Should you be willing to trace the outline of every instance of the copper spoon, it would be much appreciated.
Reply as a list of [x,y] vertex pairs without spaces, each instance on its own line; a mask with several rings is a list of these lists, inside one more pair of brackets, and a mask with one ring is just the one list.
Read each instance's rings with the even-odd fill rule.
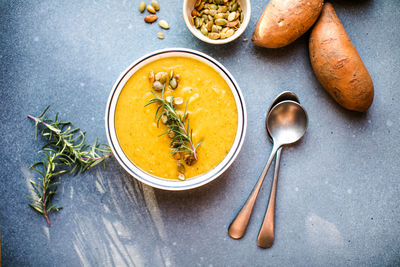
[[237,239],[242,237],[245,232],[257,197],[268,170],[277,151],[281,146],[293,143],[299,140],[304,134],[307,128],[308,121],[306,112],[301,105],[293,101],[287,100],[277,104],[276,106],[272,108],[269,114],[267,114],[267,129],[270,133],[273,141],[273,148],[272,150],[266,166],[252,191],[244,205],[229,227],[228,234],[233,238]]
[[[268,205],[262,226],[261,225],[260,231],[258,237],[258,245],[262,247],[267,248],[271,247],[274,241],[274,228],[275,206],[277,188],[277,184],[279,171],[280,160],[282,148],[277,151],[276,157],[274,174],[272,187],[269,200]],[[299,99],[298,99],[297,95],[289,91],[285,91],[278,95],[273,102],[270,107],[267,114],[269,114],[272,108],[282,101],[287,100],[291,100],[300,103]],[[267,134],[268,138],[272,141],[272,139],[267,127]]]

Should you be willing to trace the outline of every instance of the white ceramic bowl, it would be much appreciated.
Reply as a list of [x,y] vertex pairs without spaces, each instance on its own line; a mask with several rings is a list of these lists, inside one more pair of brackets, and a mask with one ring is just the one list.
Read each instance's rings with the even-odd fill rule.
[[195,4],[196,0],[183,0],[183,16],[185,23],[188,28],[192,33],[194,35],[199,39],[205,42],[213,44],[225,44],[230,42],[238,38],[244,32],[248,25],[250,21],[251,11],[251,7],[250,0],[238,0],[242,9],[244,16],[243,22],[238,30],[230,37],[225,39],[221,39],[213,40],[203,35],[200,30],[195,27],[191,14]]
[[[205,184],[213,180],[222,174],[233,162],[237,156],[241,148],[244,141],[247,125],[247,116],[245,104],[241,91],[236,81],[226,68],[216,60],[205,54],[194,50],[182,48],[170,48],[156,51],[146,55],[133,63],[123,72],[114,85],[107,102],[105,118],[105,124],[107,139],[115,157],[119,163],[127,172],[140,181],[151,186],[162,189],[175,191],[195,188]],[[139,69],[145,65],[155,60],[167,57],[172,57],[174,56],[194,58],[203,62],[215,69],[225,80],[230,87],[236,103],[238,115],[238,122],[236,136],[233,144],[229,152],[223,160],[213,169],[201,175],[182,181],[160,178],[146,172],[142,170],[127,158],[122,149],[118,141],[115,128],[115,111],[117,102],[120,94],[123,88],[132,75]]]

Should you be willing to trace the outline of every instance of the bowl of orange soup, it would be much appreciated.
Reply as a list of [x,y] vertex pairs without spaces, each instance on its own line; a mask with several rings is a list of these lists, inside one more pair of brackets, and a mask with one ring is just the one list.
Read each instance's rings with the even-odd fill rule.
[[245,137],[247,122],[245,102],[237,82],[223,65],[208,55],[194,50],[182,48],[170,48],[153,52],[135,61],[123,72],[116,82],[110,94],[107,104],[105,118],[107,139],[117,161],[127,172],[140,181],[153,187],[168,190],[184,190],[199,187],[217,178],[233,163],[241,148]]

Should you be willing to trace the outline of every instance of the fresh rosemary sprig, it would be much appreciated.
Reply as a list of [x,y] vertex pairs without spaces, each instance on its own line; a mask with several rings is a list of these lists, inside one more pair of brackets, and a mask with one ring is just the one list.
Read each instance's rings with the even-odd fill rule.
[[60,121],[57,114],[54,120],[49,119],[45,116],[50,106],[49,105],[39,117],[35,117],[28,115],[29,118],[35,121],[35,141],[39,132],[46,142],[46,143],[39,152],[41,155],[41,160],[29,166],[41,176],[36,181],[30,180],[35,197],[26,196],[32,201],[29,205],[36,211],[44,216],[50,227],[49,212],[60,210],[62,207],[52,205],[51,201],[57,189],[59,183],[57,178],[61,175],[67,172],[77,174],[84,172],[104,161],[104,159],[112,155],[111,151],[108,145],[98,144],[96,139],[92,146],[85,144],[85,133],[78,128],[72,128],[72,123]]
[[191,165],[195,163],[198,159],[196,150],[202,142],[201,140],[196,146],[193,141],[193,129],[190,128],[190,122],[187,111],[188,102],[186,102],[186,106],[183,115],[179,115],[174,105],[174,99],[172,96],[167,99],[164,99],[164,94],[165,84],[160,97],[155,92],[151,91],[155,97],[149,100],[149,101],[145,106],[153,104],[159,104],[156,111],[155,115],[155,119],[158,127],[160,119],[167,126],[168,130],[160,135],[168,134],[171,139],[170,145],[173,149],[172,154],[189,152],[189,154],[186,153],[184,159],[187,165]]

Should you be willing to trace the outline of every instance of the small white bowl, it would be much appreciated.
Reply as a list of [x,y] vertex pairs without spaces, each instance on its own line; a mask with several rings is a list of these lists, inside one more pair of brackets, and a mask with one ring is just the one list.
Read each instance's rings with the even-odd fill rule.
[[[116,159],[119,163],[127,172],[140,181],[153,187],[162,189],[175,191],[184,190],[195,188],[205,184],[215,179],[223,173],[233,162],[237,156],[243,144],[247,126],[247,115],[245,103],[239,86],[233,77],[223,65],[211,57],[203,53],[194,50],[183,48],[169,48],[156,51],[144,56],[133,63],[122,73],[114,85],[107,102],[105,118],[105,125],[108,142]],[[133,74],[138,70],[149,63],[162,58],[171,57],[177,57],[175,56],[194,58],[210,66],[220,74],[227,83],[235,99],[238,115],[238,122],[236,136],[229,152],[221,162],[213,169],[201,175],[182,181],[161,178],[148,173],[144,171],[131,162],[124,153],[118,141],[115,128],[115,111],[119,96],[125,85]]]
[[243,22],[238,30],[231,36],[225,39],[220,39],[214,40],[209,38],[201,33],[200,30],[195,27],[191,14],[192,11],[197,0],[183,0],[183,16],[185,23],[188,28],[192,33],[194,35],[199,39],[205,42],[212,44],[225,44],[230,42],[238,38],[244,32],[248,25],[250,21],[251,11],[251,7],[250,0],[238,0],[241,8],[244,15]]

